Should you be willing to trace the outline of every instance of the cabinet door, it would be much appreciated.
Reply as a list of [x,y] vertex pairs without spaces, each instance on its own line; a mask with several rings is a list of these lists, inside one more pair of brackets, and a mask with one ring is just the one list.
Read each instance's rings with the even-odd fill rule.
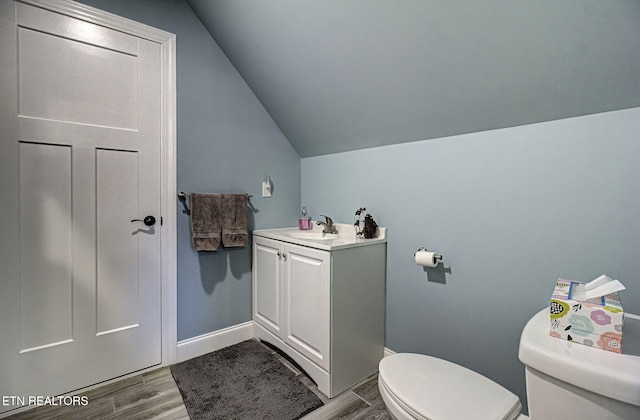
[[281,257],[282,259],[282,243],[277,241],[259,237],[254,237],[253,254],[253,317],[254,321],[259,323],[277,336],[281,336],[281,329],[282,315],[281,310],[282,302],[281,298],[282,294],[281,284],[282,270]]
[[284,275],[283,279],[284,295],[284,317],[283,321],[284,331],[283,339],[288,344],[324,369],[329,371],[330,307],[330,253],[325,251],[287,244],[284,248]]

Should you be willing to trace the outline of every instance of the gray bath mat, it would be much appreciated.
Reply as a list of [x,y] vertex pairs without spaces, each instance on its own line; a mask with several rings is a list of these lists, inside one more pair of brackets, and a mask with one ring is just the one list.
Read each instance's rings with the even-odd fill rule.
[[170,369],[182,396],[190,416],[192,420],[209,419],[261,419],[294,420],[323,405],[322,401],[296,377],[293,372],[276,359],[272,352],[257,341],[250,340],[174,365]]

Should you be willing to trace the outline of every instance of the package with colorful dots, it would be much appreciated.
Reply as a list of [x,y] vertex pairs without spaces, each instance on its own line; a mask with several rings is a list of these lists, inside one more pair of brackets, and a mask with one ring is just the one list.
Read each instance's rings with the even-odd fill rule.
[[619,294],[615,291],[602,296],[591,297],[584,292],[585,284],[571,280],[559,279],[556,284],[550,303],[550,335],[557,338],[621,354],[622,348],[622,341],[624,313]]

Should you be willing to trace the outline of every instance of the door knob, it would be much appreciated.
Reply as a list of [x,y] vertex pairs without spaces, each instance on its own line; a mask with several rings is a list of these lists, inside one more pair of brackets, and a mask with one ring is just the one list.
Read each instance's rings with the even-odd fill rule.
[[144,223],[147,226],[151,226],[155,225],[156,221],[156,219],[154,216],[148,215],[143,220],[139,219],[134,219],[130,221],[132,222],[136,222],[140,221]]

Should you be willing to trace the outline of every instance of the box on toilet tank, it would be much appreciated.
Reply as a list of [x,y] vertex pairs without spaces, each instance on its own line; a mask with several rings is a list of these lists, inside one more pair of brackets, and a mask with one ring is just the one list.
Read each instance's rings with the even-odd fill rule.
[[550,336],[613,352],[621,353],[622,347],[622,334],[624,313],[618,292],[613,293],[586,301],[574,299],[572,293],[577,285],[582,283],[569,280],[559,279],[554,290],[550,303]]

